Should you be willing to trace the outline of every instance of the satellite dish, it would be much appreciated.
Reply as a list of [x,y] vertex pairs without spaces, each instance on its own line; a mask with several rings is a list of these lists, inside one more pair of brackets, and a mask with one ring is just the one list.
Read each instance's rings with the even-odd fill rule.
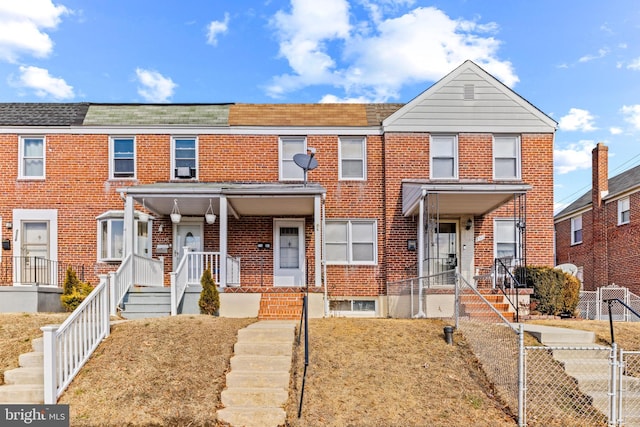
[[556,269],[558,269],[573,276],[576,276],[578,272],[578,268],[576,265],[568,263],[564,263],[566,264],[561,264],[554,267]]
[[302,169],[304,173],[304,184],[306,187],[307,179],[307,172],[314,169],[318,167],[318,160],[314,157],[315,153],[315,149],[309,148],[310,154],[302,153],[295,154],[293,157],[294,163]]

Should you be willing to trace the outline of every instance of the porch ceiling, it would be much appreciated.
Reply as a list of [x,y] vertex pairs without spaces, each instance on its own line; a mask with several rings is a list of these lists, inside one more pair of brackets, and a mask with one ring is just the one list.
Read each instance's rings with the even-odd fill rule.
[[483,215],[492,211],[513,199],[514,194],[521,194],[531,190],[531,186],[527,184],[499,183],[488,184],[484,183],[438,183],[414,181],[404,181],[403,186],[403,216],[415,216],[419,210],[419,201],[423,194],[438,194],[438,211],[440,215]]
[[203,217],[208,208],[210,201],[215,215],[220,213],[220,197],[225,195],[229,204],[229,214],[237,216],[313,215],[314,211],[314,198],[327,192],[323,187],[315,184],[247,184],[224,183],[220,184],[197,183],[163,183],[134,186],[118,190],[133,197],[137,204],[142,205],[157,215],[169,215],[172,211],[176,199],[180,213],[184,216],[199,216]]

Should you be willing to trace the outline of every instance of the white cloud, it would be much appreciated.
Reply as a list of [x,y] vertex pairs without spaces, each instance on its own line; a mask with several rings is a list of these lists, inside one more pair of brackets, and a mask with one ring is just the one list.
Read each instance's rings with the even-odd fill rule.
[[372,16],[371,22],[350,22],[349,5],[346,0],[331,0],[324,2],[305,0],[293,0],[290,14],[279,10],[271,23],[278,32],[280,40],[280,55],[288,60],[292,73],[275,77],[268,90],[270,95],[277,96],[302,87],[314,85],[332,85],[343,91],[347,99],[364,97],[373,101],[385,101],[397,97],[402,86],[409,83],[438,80],[467,59],[471,59],[510,87],[519,81],[510,62],[497,60],[497,51],[501,42],[492,36],[498,28],[495,23],[479,23],[472,20],[452,19],[439,9],[432,7],[419,7],[396,17],[385,17],[386,14],[413,3],[405,1],[365,0],[361,2]]
[[370,102],[368,98],[363,96],[359,97],[345,97],[341,98],[331,94],[327,94],[322,97],[319,102],[322,103],[366,103]]
[[592,163],[592,157],[591,153],[596,144],[594,141],[588,140],[584,140],[577,143],[568,144],[570,145],[563,149],[554,149],[554,165],[555,171],[559,174],[565,174],[580,169],[587,169],[591,167]]
[[12,85],[22,87],[33,90],[38,97],[45,97],[50,96],[56,99],[69,99],[74,97],[73,87],[67,84],[64,79],[51,76],[48,70],[33,66],[19,66],[20,76],[16,81],[11,82]]
[[144,98],[148,102],[163,103],[168,102],[173,95],[174,91],[177,86],[170,78],[162,75],[156,71],[137,68],[136,73],[138,80],[141,85],[138,89],[138,94]]
[[218,41],[218,35],[226,33],[228,30],[228,26],[230,18],[228,13],[225,13],[224,17],[224,21],[212,21],[208,26],[207,39],[207,43],[216,46]]
[[625,121],[631,124],[636,130],[640,130],[640,104],[634,104],[636,105],[623,106],[621,109],[622,114],[625,116]]
[[588,62],[605,57],[609,52],[609,50],[605,48],[601,49],[599,49],[597,54],[588,54],[578,59],[579,62]]
[[628,69],[635,70],[640,70],[640,58],[636,58],[629,63],[626,68]]
[[618,135],[622,133],[624,131],[621,128],[617,127],[610,127],[609,132],[613,135]]
[[597,129],[594,125],[594,116],[589,111],[576,108],[571,108],[568,114],[559,119],[559,129],[565,131],[580,131],[584,132],[593,131]]
[[56,5],[50,0],[22,0],[18,1],[0,1],[0,59],[11,62],[16,62],[18,57],[22,54],[32,55],[36,57],[47,57],[53,49],[53,42],[45,31],[55,29],[60,22],[63,15],[71,13],[69,9],[61,5]]

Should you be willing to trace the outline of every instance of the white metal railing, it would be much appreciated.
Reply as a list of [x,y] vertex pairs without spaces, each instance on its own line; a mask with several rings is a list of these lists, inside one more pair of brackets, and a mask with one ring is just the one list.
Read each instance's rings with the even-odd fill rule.
[[133,254],[133,264],[134,278],[133,283],[137,285],[148,286],[162,286],[164,283],[163,273],[164,275],[164,258],[155,259]]
[[48,325],[41,328],[43,332],[44,358],[44,404],[55,404],[58,398],[70,383],[103,339],[110,334],[110,322],[108,300],[108,275],[100,275],[100,282],[85,299],[61,325]]
[[133,255],[129,254],[122,262],[116,272],[110,273],[110,315],[117,315],[117,308],[124,298],[129,289],[133,283]]
[[[185,254],[176,268],[175,272],[171,273],[171,311],[172,315],[176,315],[180,303],[188,286],[193,285],[199,285],[203,273],[206,269],[210,269],[216,285],[220,286],[220,252],[190,252],[188,247],[183,248]],[[240,283],[240,257],[226,256],[226,282],[227,286],[238,286]]]

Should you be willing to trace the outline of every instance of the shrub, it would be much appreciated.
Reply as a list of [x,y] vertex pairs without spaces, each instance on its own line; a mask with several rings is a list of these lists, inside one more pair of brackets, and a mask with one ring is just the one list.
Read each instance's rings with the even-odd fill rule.
[[565,314],[574,315],[579,299],[580,282],[577,278],[566,273],[560,270],[547,267],[532,267],[530,266],[526,268],[526,280],[527,286],[532,287],[534,291],[532,298],[538,301],[537,310],[542,314],[556,315]]
[[90,284],[80,281],[70,265],[67,269],[63,286],[63,293],[61,296],[61,302],[66,311],[70,312],[74,311],[91,292],[93,288]]
[[198,303],[202,314],[214,315],[218,312],[220,305],[219,293],[212,276],[210,269],[205,269],[201,278],[201,283],[202,289]]

